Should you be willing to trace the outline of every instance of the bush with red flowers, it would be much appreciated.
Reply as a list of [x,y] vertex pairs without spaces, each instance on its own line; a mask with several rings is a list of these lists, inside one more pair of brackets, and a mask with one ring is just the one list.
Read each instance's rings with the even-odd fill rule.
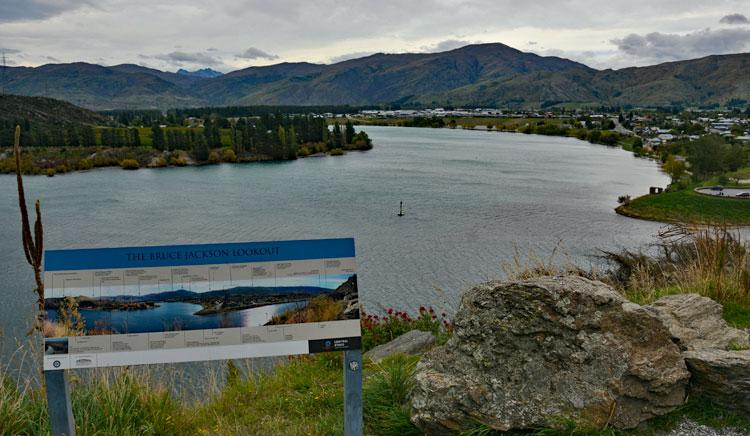
[[412,316],[407,312],[388,308],[385,313],[381,315],[361,312],[362,342],[363,349],[366,351],[378,345],[386,343],[411,330],[418,330],[431,332],[436,336],[438,343],[442,344],[449,338],[453,330],[453,325],[444,311],[439,316],[433,307],[419,306],[418,315]]

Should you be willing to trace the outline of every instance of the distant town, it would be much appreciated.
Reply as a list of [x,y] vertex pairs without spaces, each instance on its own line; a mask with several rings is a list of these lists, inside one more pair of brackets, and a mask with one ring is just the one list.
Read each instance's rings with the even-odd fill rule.
[[[750,143],[750,107],[744,112],[739,110],[719,111],[697,110],[687,110],[682,112],[650,109],[645,110],[635,109],[627,111],[583,111],[579,110],[531,111],[511,111],[495,108],[430,108],[424,109],[372,110],[361,110],[355,113],[347,114],[324,113],[319,115],[328,118],[346,118],[378,120],[417,118],[421,117],[434,119],[472,117],[476,118],[545,119],[557,119],[571,128],[577,127],[596,128],[615,131],[621,134],[642,137],[645,146],[655,149],[664,144],[679,140],[697,140],[701,135],[712,133],[746,143]],[[486,126],[476,125],[473,129],[482,129]]]

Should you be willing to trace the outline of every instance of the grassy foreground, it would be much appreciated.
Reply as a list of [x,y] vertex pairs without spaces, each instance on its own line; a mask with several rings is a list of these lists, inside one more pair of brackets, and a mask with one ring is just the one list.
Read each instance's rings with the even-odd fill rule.
[[678,223],[710,224],[721,223],[728,225],[750,225],[750,201],[741,199],[722,198],[699,194],[690,189],[666,192],[656,195],[648,195],[636,198],[616,209],[618,213],[630,217],[656,221]]
[[[341,355],[328,354],[309,357],[293,358],[268,373],[249,377],[234,376],[230,365],[228,383],[204,402],[188,403],[176,399],[163,387],[151,381],[145,369],[102,371],[87,383],[76,383],[73,392],[74,414],[79,435],[333,435],[343,434],[343,397]],[[378,364],[365,363],[364,406],[366,434],[407,436],[424,434],[409,421],[409,395],[413,385],[413,375],[418,358],[400,355],[389,358]],[[542,429],[518,434],[551,435],[585,434],[596,435],[655,435],[673,428],[686,418],[717,429],[730,428],[750,432],[750,420],[700,399],[693,399],[675,412],[652,420],[645,427],[631,431],[618,431],[614,429],[580,429],[572,423],[561,422],[558,429]],[[45,435],[50,433],[45,400],[40,390],[20,389],[7,379],[3,379],[0,389],[0,434]],[[476,429],[462,433],[467,436],[502,434],[477,423]]]
[[[277,435],[335,435],[343,433],[342,355],[337,353],[289,358],[268,372],[245,370],[231,361],[224,372],[215,374],[198,389],[203,394],[201,398],[178,396],[154,378],[149,367],[75,372],[79,378],[73,385],[74,414],[79,435]],[[645,305],[665,295],[676,293],[697,293],[710,297],[724,306],[724,318],[736,327],[750,327],[750,252],[739,234],[725,227],[695,229],[676,226],[659,237],[657,256],[628,251],[602,254],[613,266],[604,272],[582,270],[574,266],[553,264],[552,259],[504,265],[508,277],[522,279],[539,275],[580,274],[607,282],[635,302]],[[424,434],[409,421],[413,374],[418,361],[416,357],[394,356],[380,363],[364,362],[364,413],[367,434],[408,436]],[[570,422],[561,422],[554,428],[537,429],[522,434],[551,435],[656,435],[672,429],[686,419],[718,429],[727,428],[750,433],[750,417],[742,416],[700,398],[690,398],[688,403],[671,413],[651,420],[638,430],[620,431],[611,428],[583,429]],[[27,383],[20,385],[0,370],[0,434],[49,435],[49,426],[43,392]],[[405,312],[389,310],[383,315],[362,314],[363,346],[367,349],[390,340],[411,329],[430,330],[442,344],[452,333],[453,327],[446,315],[429,308],[420,308],[418,316],[412,317]],[[463,435],[500,434],[477,421],[476,427]],[[209,381],[213,378],[225,381],[221,387]]]

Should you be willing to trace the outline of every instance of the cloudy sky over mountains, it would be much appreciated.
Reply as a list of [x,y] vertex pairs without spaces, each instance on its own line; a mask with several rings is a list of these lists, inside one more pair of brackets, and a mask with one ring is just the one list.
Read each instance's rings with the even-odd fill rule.
[[211,68],[225,72],[253,65],[300,61],[330,63],[379,52],[393,53],[442,51],[477,42],[501,42],[524,51],[566,57],[596,68],[617,68],[728,53],[750,52],[750,3],[746,0],[636,0],[603,2],[590,0],[544,0],[528,2],[506,0],[446,1],[440,0],[405,2],[393,0],[365,1],[220,0],[208,1],[127,0],[1,0],[0,5],[0,52],[5,53],[9,65],[39,65],[47,63],[83,61],[102,64],[134,63],[166,70]]

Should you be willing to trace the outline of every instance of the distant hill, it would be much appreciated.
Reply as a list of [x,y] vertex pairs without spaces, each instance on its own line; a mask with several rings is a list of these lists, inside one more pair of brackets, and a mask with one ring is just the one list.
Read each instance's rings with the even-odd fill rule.
[[4,85],[9,92],[25,95],[47,95],[93,109],[166,108],[208,106],[284,105],[365,105],[388,104],[442,106],[540,107],[561,104],[655,106],[724,104],[731,100],[750,100],[750,54],[711,56],[699,59],[617,70],[597,70],[567,59],[526,53],[499,43],[473,45],[438,53],[378,54],[328,65],[305,63],[288,63],[248,68],[213,77],[212,70],[171,73],[129,64],[107,67],[82,63],[46,65],[35,68],[15,67],[6,69]]
[[0,123],[19,123],[27,121],[33,125],[50,126],[69,124],[107,125],[112,123],[110,119],[98,113],[74,105],[64,101],[43,97],[31,97],[11,95],[0,95]]
[[197,70],[193,71],[189,71],[184,69],[179,69],[175,74],[194,77],[209,78],[214,78],[223,75],[223,73],[214,70],[209,68],[205,68]]
[[155,302],[166,301],[182,301],[197,298],[221,298],[227,295],[273,295],[298,294],[317,295],[323,293],[331,293],[330,289],[308,286],[290,286],[286,287],[236,287],[220,290],[203,292],[199,293],[182,289],[174,291],[167,291],[159,293],[153,293],[140,296],[129,295],[125,296],[101,297],[108,299],[126,301],[151,301]]
[[[63,100],[91,109],[145,108],[188,107],[202,102],[189,93],[189,84],[179,84],[168,80],[153,71],[126,71],[120,67],[106,67],[84,63],[50,64],[34,68],[24,67],[8,67],[4,75],[4,85],[6,92],[17,95],[36,96],[45,96]],[[189,78],[171,73],[178,77]]]

